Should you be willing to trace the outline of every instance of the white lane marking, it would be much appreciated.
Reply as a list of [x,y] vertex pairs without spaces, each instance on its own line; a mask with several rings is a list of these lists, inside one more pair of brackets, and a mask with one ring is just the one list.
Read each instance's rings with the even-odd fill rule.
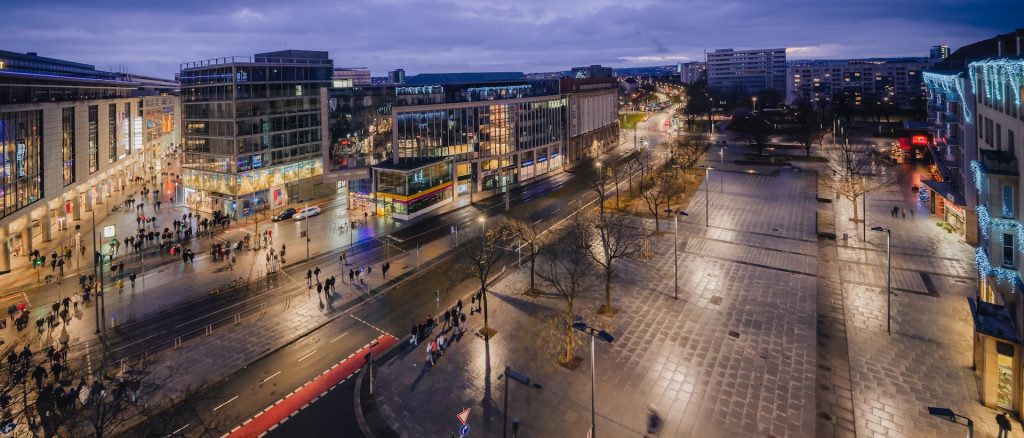
[[236,395],[230,399],[214,408],[213,411],[216,411],[226,405],[238,398],[238,396]]
[[347,335],[350,332],[345,332],[331,340],[330,343],[332,343],[341,338]]
[[318,350],[313,350],[313,351],[309,353],[298,359],[298,362],[302,362],[303,360],[316,353],[317,351]]
[[261,383],[262,384],[275,377],[281,373],[281,371],[278,371],[272,375],[262,380]]
[[168,437],[179,434],[181,432],[190,426],[190,424],[187,424],[183,426],[172,432],[171,434],[167,435]]

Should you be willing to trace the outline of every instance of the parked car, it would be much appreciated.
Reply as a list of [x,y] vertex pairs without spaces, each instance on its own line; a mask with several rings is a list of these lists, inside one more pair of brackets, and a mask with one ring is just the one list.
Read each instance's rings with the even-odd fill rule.
[[296,209],[292,208],[287,208],[278,214],[272,217],[272,221],[276,222],[288,219],[293,217],[296,213]]
[[320,207],[313,206],[309,206],[311,207],[306,207],[294,214],[294,220],[302,220],[314,216],[318,215],[321,211]]

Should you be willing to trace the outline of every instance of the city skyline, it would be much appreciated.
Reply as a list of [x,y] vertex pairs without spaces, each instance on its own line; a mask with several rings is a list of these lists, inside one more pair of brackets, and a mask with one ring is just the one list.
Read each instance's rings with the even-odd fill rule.
[[537,72],[565,70],[574,65],[601,64],[616,67],[650,66],[702,60],[703,52],[721,48],[787,47],[788,59],[926,56],[929,46],[947,43],[953,50],[969,42],[1012,30],[1024,6],[1006,1],[937,4],[933,2],[820,2],[812,9],[792,1],[758,2],[647,1],[623,6],[610,1],[553,3],[530,0],[502,6],[483,5],[459,0],[412,3],[404,0],[337,3],[307,1],[283,6],[269,2],[179,2],[173,11],[163,4],[139,4],[123,9],[117,1],[84,2],[61,0],[41,10],[29,4],[5,5],[8,18],[0,28],[7,37],[5,49],[92,64],[99,68],[165,77],[173,76],[182,62],[282,49],[327,50],[340,66],[369,67],[377,77],[394,68],[405,68],[410,74],[446,71],[515,71]]

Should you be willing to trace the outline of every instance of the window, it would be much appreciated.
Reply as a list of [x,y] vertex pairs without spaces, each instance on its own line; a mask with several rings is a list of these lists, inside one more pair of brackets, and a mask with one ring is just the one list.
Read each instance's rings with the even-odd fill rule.
[[1002,243],[1003,254],[1003,258],[1002,263],[1004,267],[1008,267],[1012,268],[1014,265],[1014,253],[1015,251],[1013,243],[1013,234],[1003,234]]
[[995,125],[995,146],[997,150],[1002,150],[1002,145],[1001,124],[997,123]]
[[62,109],[62,158],[63,180],[65,186],[75,183],[75,171],[74,167],[75,147],[75,107],[67,107]]
[[98,106],[88,106],[88,128],[89,164],[89,174],[95,173],[98,169],[99,155],[98,111]]
[[1013,186],[1005,183],[1002,187],[1002,214],[1004,218],[1014,218],[1014,207]]
[[43,184],[42,148],[43,142],[43,118],[41,110],[0,113],[0,218],[7,216],[43,198]]
[[116,104],[108,104],[108,163],[113,164],[117,159],[117,115]]

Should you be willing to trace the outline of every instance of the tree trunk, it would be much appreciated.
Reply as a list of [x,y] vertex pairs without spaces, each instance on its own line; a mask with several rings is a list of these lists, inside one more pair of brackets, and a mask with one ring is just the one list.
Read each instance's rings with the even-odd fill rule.
[[855,222],[859,219],[857,198],[858,200],[859,196],[853,196],[852,198],[853,212],[853,218]]
[[567,320],[571,322],[566,327],[567,332],[566,341],[566,348],[563,357],[563,362],[568,363],[573,359],[573,347],[574,333],[575,329],[573,328],[571,323],[573,320],[573,305],[571,301],[568,303]]
[[535,282],[535,264],[536,254],[537,254],[535,249],[531,248],[530,269],[530,293],[531,295],[536,293]]
[[612,271],[611,260],[607,260],[605,268],[605,307],[608,313],[611,314],[611,300],[610,293],[612,278]]
[[489,338],[488,334],[489,332],[488,305],[486,287],[486,276],[484,275],[481,279],[481,285],[482,299],[484,319],[485,325],[484,324],[485,339]]

